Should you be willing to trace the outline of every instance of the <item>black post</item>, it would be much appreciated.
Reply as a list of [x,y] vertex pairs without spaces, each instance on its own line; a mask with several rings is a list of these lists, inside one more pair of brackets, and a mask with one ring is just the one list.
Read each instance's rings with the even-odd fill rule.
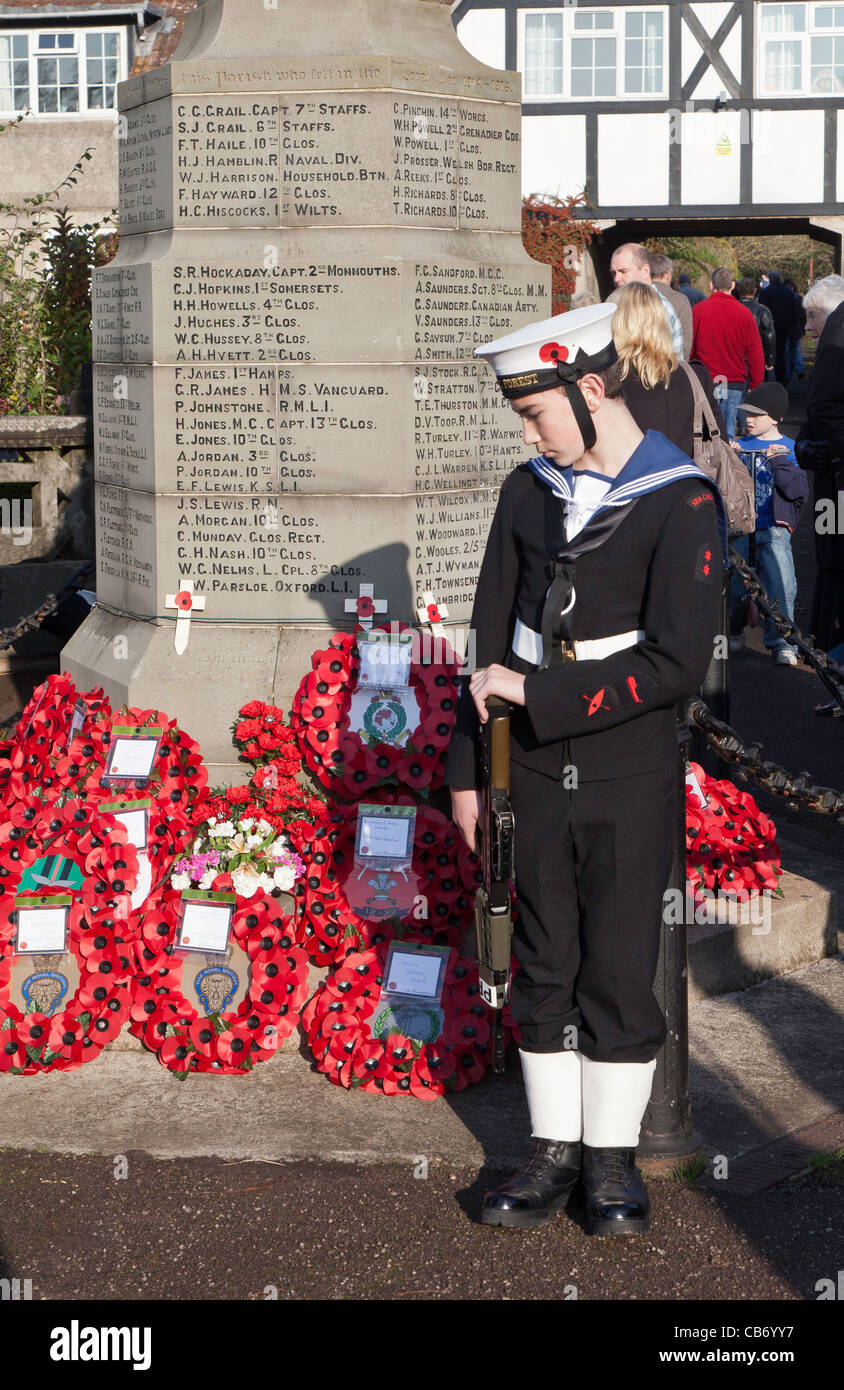
[[657,1056],[651,1098],[643,1119],[638,1150],[641,1155],[682,1157],[693,1153],[701,1147],[702,1139],[692,1128],[688,1072],[688,1004],[687,979],[686,872],[685,766],[690,735],[685,719],[678,719],[678,777],[680,782],[679,813],[675,828],[675,848],[669,887],[679,891],[680,912],[673,908],[668,915],[673,919],[667,922],[663,909],[660,949],[653,991],[666,1019],[667,1031],[666,1041]]
[[[730,606],[730,586],[731,570],[722,570],[722,583],[719,626],[719,639],[699,694],[714,716],[729,724],[730,712],[729,660]],[[690,732],[691,745],[688,756],[700,765],[709,776],[719,779],[727,776],[722,763],[715,752],[709,748],[705,732],[695,725]]]

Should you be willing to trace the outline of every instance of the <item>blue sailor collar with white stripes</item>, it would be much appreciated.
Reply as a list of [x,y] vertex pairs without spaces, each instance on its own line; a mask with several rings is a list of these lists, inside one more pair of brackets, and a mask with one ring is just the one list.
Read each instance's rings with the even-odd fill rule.
[[[684,477],[704,481],[713,491],[722,550],[722,567],[729,568],[728,524],[723,500],[717,485],[686,455],[658,431],[648,430],[640,444],[617,476],[610,480],[610,490],[604,495],[591,519],[595,519],[606,508],[623,506],[637,497],[657,490]],[[567,502],[574,501],[574,471],[571,465],[560,467],[541,454],[527,461],[531,471],[550,488],[555,496]]]

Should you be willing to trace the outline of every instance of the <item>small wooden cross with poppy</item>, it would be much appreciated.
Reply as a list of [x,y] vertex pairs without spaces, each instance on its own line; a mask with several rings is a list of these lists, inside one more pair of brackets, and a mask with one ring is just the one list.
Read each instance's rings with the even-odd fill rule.
[[386,614],[388,607],[387,600],[374,599],[374,585],[361,583],[359,587],[359,595],[357,599],[346,599],[345,604],[345,612],[350,613],[355,613],[360,627],[367,631],[371,630],[375,614]]
[[202,611],[205,607],[206,600],[204,596],[195,596],[193,592],[193,581],[189,579],[182,581],[180,590],[176,593],[166,595],[165,606],[169,608],[176,608],[178,612],[175,628],[174,644],[177,655],[182,655],[187,648],[190,630],[190,616],[193,610]]
[[433,633],[436,637],[441,634],[443,620],[449,616],[448,607],[443,604],[437,604],[433,592],[427,590],[422,596],[422,604],[418,605],[417,610],[420,624],[429,624]]

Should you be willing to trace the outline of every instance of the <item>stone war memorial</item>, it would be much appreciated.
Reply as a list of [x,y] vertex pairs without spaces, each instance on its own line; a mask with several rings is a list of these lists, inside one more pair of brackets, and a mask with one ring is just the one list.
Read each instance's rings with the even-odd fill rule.
[[503,476],[522,458],[521,431],[473,348],[550,312],[550,271],[529,259],[521,245],[519,76],[485,68],[461,48],[444,8],[428,0],[315,0],[311,4],[199,0],[171,62],[119,84],[120,248],[93,277],[97,606],[63,651],[62,666],[81,690],[102,685],[112,704],[161,708],[200,733],[212,782],[239,780],[229,732],[232,711],[249,698],[287,707],[311,653],[332,630],[351,630],[360,589],[374,598],[379,621],[415,623],[426,592],[443,610],[458,645],[468,619],[485,536]]

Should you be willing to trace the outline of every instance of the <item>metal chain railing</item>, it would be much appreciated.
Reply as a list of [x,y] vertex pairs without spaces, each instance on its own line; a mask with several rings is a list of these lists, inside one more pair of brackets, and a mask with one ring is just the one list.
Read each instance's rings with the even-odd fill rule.
[[787,799],[792,809],[802,806],[816,813],[837,815],[841,824],[844,824],[844,794],[834,789],[813,784],[809,772],[792,773],[775,762],[762,759],[762,746],[757,743],[746,744],[733,728],[713,715],[704,701],[695,695],[686,704],[686,717],[706,733],[709,746],[725,761],[739,765],[741,770],[737,775],[742,781],[751,778],[764,790]]
[[816,649],[810,639],[805,638],[797,626],[778,612],[778,602],[769,598],[755,572],[734,548],[730,547],[730,557],[733,567],[741,578],[750,597],[764,616],[769,618],[789,644],[797,647],[806,660],[813,666],[816,672],[844,713],[844,670],[829,659],[827,654]]

